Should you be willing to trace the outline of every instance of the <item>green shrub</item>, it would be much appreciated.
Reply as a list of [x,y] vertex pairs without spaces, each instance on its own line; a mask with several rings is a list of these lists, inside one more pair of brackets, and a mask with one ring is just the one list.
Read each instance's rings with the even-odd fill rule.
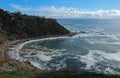
[[49,72],[51,73],[46,73],[40,74],[35,78],[120,78],[120,76],[116,75],[110,75],[102,74],[92,73],[86,72],[80,73],[66,72]]
[[0,40],[0,44],[4,43],[2,42],[4,41]]
[[15,71],[13,72],[5,73],[0,75],[0,78],[36,78],[34,74],[25,72]]
[[0,74],[0,78],[120,78],[120,76],[118,75],[110,75],[102,74],[92,73],[86,72],[80,73],[66,72],[63,71],[59,72],[60,71],[56,72],[49,72],[43,73],[39,72],[37,73],[25,72],[15,71],[17,72],[4,73],[3,75],[3,72],[1,76]]
[[55,19],[45,18],[46,17],[35,16],[23,14],[19,12],[12,13],[7,11],[5,11],[2,9],[0,9],[0,33],[2,30],[3,34],[7,35],[8,38],[17,39],[32,37],[37,37],[43,35],[59,35],[68,34],[71,32],[69,31],[58,23]]

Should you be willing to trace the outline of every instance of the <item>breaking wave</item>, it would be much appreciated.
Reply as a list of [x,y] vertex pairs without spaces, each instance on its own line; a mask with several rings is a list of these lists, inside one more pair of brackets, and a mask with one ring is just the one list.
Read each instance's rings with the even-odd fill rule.
[[[85,71],[89,71],[101,73],[114,74],[119,74],[120,70],[118,70],[120,67],[120,49],[116,50],[116,52],[110,52],[108,49],[108,52],[105,50],[104,49],[98,50],[93,46],[94,48],[87,49],[77,50],[79,48],[76,48],[73,43],[78,42],[75,40],[79,40],[81,43],[76,45],[79,47],[81,47],[80,45],[84,43],[85,45],[90,44],[87,46],[97,44],[102,45],[100,44],[114,45],[118,45],[118,47],[120,46],[119,35],[110,35],[106,34],[102,35],[99,33],[87,33],[83,34],[81,33],[71,37],[66,37],[68,36],[61,37],[57,37],[41,39],[27,41],[23,43],[18,44],[16,48],[12,54],[10,53],[11,58],[14,59],[23,61],[27,61],[31,62],[31,64],[38,68],[42,70],[62,70],[66,69],[68,70]],[[59,45],[61,44],[57,44],[55,45],[59,46],[57,45],[62,46],[65,48],[60,48],[56,49],[47,47],[47,46],[48,45],[53,45],[48,42],[53,41],[54,44],[54,41],[58,40],[59,43],[59,39],[67,41],[63,43],[67,43],[68,44]],[[69,49],[71,48],[66,48],[67,46],[72,45],[74,46],[72,46],[74,50],[70,51]],[[78,39],[84,39],[85,43],[86,42],[88,43],[86,44],[80,40]],[[47,45],[42,45],[42,42],[43,44],[45,40],[47,44]],[[39,44],[39,45],[37,44],[38,42]],[[110,41],[112,40],[113,42]],[[75,51],[77,52],[74,52]]]

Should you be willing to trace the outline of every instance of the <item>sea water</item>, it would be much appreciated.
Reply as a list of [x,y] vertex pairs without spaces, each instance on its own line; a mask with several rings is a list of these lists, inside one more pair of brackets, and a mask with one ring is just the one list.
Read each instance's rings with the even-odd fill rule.
[[[61,70],[68,70],[72,71],[81,72],[85,71],[102,73],[111,74],[120,74],[120,19],[58,19],[57,21],[62,25],[72,32],[77,32],[79,33],[71,37],[65,36],[60,37],[56,37],[41,39],[34,40],[28,41],[19,45],[19,48],[18,48],[16,53],[19,60],[23,60],[31,62],[33,65],[42,70],[49,70],[47,71],[56,70],[54,71]],[[83,32],[84,30],[84,33],[80,33]]]

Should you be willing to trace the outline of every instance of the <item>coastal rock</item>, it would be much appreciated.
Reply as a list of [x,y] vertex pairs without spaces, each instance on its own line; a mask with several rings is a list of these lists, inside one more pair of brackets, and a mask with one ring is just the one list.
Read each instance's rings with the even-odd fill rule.
[[80,33],[84,34],[88,33],[85,31],[80,31]]
[[13,60],[5,60],[7,61],[0,62],[0,72],[7,72],[19,70],[22,71],[32,71],[35,70],[33,71],[38,70],[36,68],[32,66],[29,62],[24,62]]

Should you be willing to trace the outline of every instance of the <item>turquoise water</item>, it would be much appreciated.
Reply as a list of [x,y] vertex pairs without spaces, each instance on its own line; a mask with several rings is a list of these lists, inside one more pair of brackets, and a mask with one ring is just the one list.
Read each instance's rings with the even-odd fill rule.
[[[120,74],[120,24],[119,19],[63,19],[57,21],[68,29],[73,32],[77,32],[80,34],[75,35],[72,37],[65,36],[61,37],[56,37],[37,40],[31,41],[24,45],[20,51],[19,52],[20,59],[21,59],[29,61],[35,66],[42,70],[68,70],[81,72],[82,71],[86,71],[102,73],[113,74]],[[87,33],[80,33],[81,31],[85,31]]]

